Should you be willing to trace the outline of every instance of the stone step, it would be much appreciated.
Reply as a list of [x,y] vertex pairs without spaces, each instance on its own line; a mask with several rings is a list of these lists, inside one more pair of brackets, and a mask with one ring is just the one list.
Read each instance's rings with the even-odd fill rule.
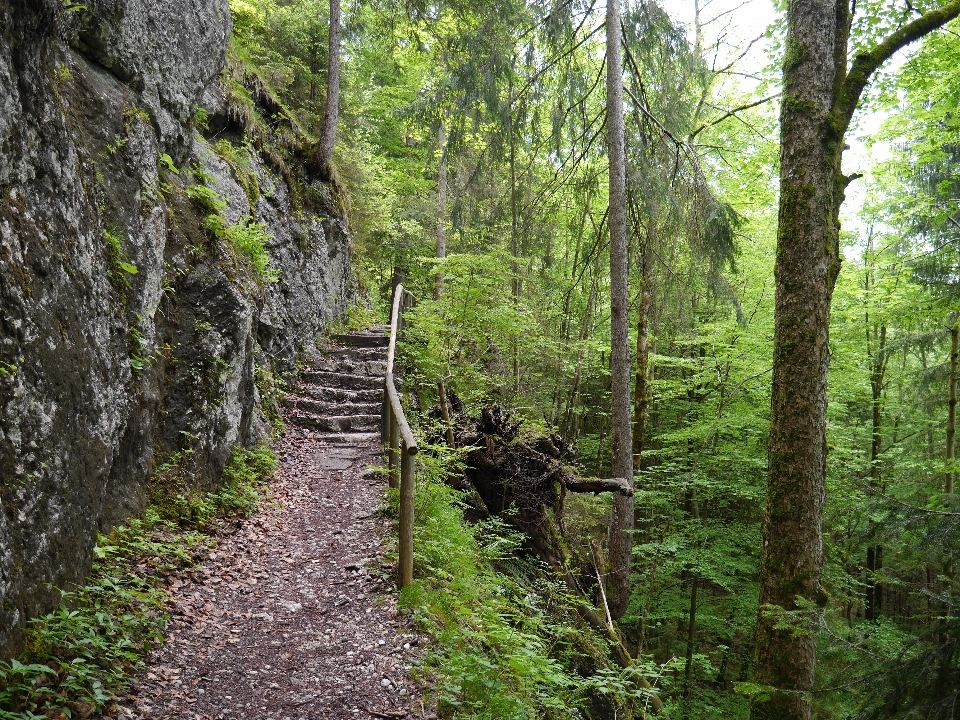
[[348,334],[336,334],[331,337],[332,342],[341,345],[353,347],[363,347],[367,348],[374,347],[386,347],[389,343],[389,337],[383,334],[375,333],[352,333]]
[[381,419],[379,415],[331,416],[315,415],[311,413],[297,412],[289,417],[290,421],[299,426],[327,432],[340,433],[352,432],[373,431],[379,430]]
[[330,387],[319,385],[301,385],[296,389],[294,397],[303,397],[326,402],[382,403],[384,395],[382,385],[374,389],[357,389]]
[[376,361],[385,362],[387,357],[388,347],[338,347],[325,349],[321,354],[321,360],[328,360],[342,358],[348,358],[363,362]]
[[281,402],[282,406],[318,415],[326,415],[330,416],[345,415],[355,416],[362,415],[379,415],[382,405],[379,399],[375,402],[352,402],[348,400],[336,401],[328,401],[293,395],[287,395]]
[[349,445],[363,445],[374,441],[379,443],[381,436],[379,431],[375,432],[361,432],[339,433],[332,433],[324,434],[320,436],[322,440],[330,444]]
[[315,360],[311,366],[312,370],[335,373],[361,375],[383,378],[386,371],[386,363],[385,358],[374,360],[366,360],[338,357]]
[[348,373],[339,373],[308,369],[303,372],[302,377],[303,382],[327,387],[349,389],[382,389],[384,380],[382,376],[355,375]]

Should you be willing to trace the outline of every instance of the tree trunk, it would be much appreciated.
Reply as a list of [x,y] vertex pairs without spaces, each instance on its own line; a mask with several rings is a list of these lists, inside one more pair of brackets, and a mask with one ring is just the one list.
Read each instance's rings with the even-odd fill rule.
[[[437,199],[438,213],[436,235],[436,258],[441,259],[446,257],[446,224],[448,181],[447,148],[447,143],[445,125],[441,122],[438,137],[438,144],[441,152],[438,171],[438,186]],[[435,299],[440,299],[443,289],[444,277],[438,272],[435,276],[435,286],[434,293]]]
[[[867,318],[867,345],[872,347],[872,365],[870,378],[872,415],[871,434],[871,448],[869,473],[871,486],[881,487],[880,455],[882,446],[882,428],[883,388],[887,361],[886,346],[886,326],[872,328],[872,339],[868,313]],[[882,593],[882,585],[876,580],[876,573],[882,566],[882,547],[879,544],[867,547],[867,571],[865,595],[865,619],[870,620],[879,619]],[[876,536],[876,529],[871,519],[870,524],[870,537]],[[869,273],[867,279],[867,291],[870,287]]]
[[586,354],[584,342],[593,331],[593,318],[598,288],[600,270],[598,262],[594,268],[590,292],[581,327],[574,379],[570,389],[564,421],[561,433],[565,442],[575,444],[577,439],[577,427],[574,421],[576,417],[576,408],[579,403],[580,384],[583,364]]
[[810,718],[810,705],[803,695],[813,684],[816,646],[807,621],[795,619],[805,626],[798,631],[775,628],[776,617],[765,609],[772,605],[790,611],[798,610],[798,600],[821,602],[822,514],[824,498],[826,385],[829,360],[828,335],[831,297],[840,265],[838,214],[843,186],[839,179],[842,142],[825,143],[824,130],[831,107],[835,70],[824,58],[834,58],[834,10],[813,0],[802,0],[789,4],[787,46],[796,49],[799,60],[784,60],[784,96],[781,117],[781,191],[775,271],[776,283],[774,350],[768,480],[761,561],[760,610],[757,631],[756,681],[781,691],[752,706],[752,717],[781,720]]
[[[612,463],[611,475],[633,481],[630,381],[628,278],[627,220],[626,213],[626,170],[621,48],[620,0],[608,0],[606,15],[607,61],[607,140],[609,160],[609,208],[611,299],[611,355],[610,359],[612,407],[611,412]],[[634,512],[634,498],[619,496],[614,497],[608,537],[610,568],[607,579],[607,594],[611,615],[617,620],[626,612],[630,597],[630,566]]]
[[340,0],[330,0],[329,6],[330,10],[328,50],[328,69],[326,102],[320,141],[317,157],[317,164],[321,177],[325,180],[329,180],[332,176],[332,156],[335,143],[338,118],[340,79],[340,41],[341,35]]
[[[697,601],[699,582],[699,576],[695,568],[690,571],[690,600],[688,617],[683,691],[684,706],[683,719],[688,718],[690,713],[690,703],[692,692],[692,662],[696,633]],[[695,489],[691,489],[689,499],[691,513],[694,520],[698,521],[700,516],[698,502]]]
[[648,231],[641,254],[642,260],[640,298],[637,323],[637,365],[635,375],[634,400],[634,423],[632,443],[633,460],[635,468],[643,468],[642,455],[646,431],[646,424],[649,405],[648,373],[649,363],[649,318],[652,301],[651,294],[653,278],[650,247],[656,236],[656,221],[651,219]]
[[954,483],[956,474],[954,468],[955,456],[957,390],[958,360],[960,360],[960,319],[955,319],[950,331],[951,339],[951,347],[948,394],[948,414],[946,432],[946,458],[947,470],[945,480],[945,493],[954,494]]
[[[519,206],[517,182],[516,157],[517,150],[516,143],[516,129],[514,121],[513,108],[508,106],[509,119],[508,123],[510,145],[509,156],[511,223],[510,251],[512,258],[512,272],[513,276],[511,287],[514,306],[518,308],[522,289],[519,258],[520,249],[519,238]],[[518,342],[514,340],[511,348],[514,393],[519,397],[520,389],[520,352]],[[508,97],[513,98],[513,87],[511,74],[508,89]]]
[[839,210],[849,179],[840,172],[845,132],[872,73],[898,50],[960,14],[960,0],[955,0],[906,24],[872,48],[859,51],[846,72],[851,7],[843,0],[792,0],[788,3],[781,115],[780,192],[776,263],[776,297],[767,498],[762,530],[759,612],[757,628],[755,682],[772,689],[752,703],[752,719],[807,720],[812,713],[808,695],[814,680],[816,639],[812,619],[800,613],[792,617],[798,628],[777,627],[784,611],[799,611],[805,600],[823,606],[828,598],[820,584],[823,555],[822,522],[826,452],[826,396],[829,355],[828,335],[831,299],[840,264],[839,241]]

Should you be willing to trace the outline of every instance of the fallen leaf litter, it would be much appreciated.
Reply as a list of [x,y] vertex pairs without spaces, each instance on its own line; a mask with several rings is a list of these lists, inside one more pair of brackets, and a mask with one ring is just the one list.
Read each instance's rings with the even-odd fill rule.
[[150,720],[302,720],[352,718],[436,718],[408,674],[423,641],[408,619],[397,614],[393,570],[382,558],[387,526],[377,513],[385,480],[365,468],[382,463],[380,446],[374,439],[351,445],[329,445],[321,432],[291,426],[276,446],[280,467],[271,486],[273,498],[258,513],[225,533],[203,564],[184,577],[171,579],[168,603],[171,618],[164,644],[151,654],[149,670],[139,677],[111,717]]

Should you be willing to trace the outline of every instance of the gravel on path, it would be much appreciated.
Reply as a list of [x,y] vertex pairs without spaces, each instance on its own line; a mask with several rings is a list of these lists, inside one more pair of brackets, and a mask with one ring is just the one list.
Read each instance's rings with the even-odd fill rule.
[[271,486],[274,499],[228,534],[189,577],[172,580],[169,604],[172,619],[163,645],[151,654],[148,671],[139,676],[121,706],[119,717],[153,720],[303,720],[353,718],[435,718],[408,674],[422,643],[408,619],[397,614],[393,569],[382,560],[387,524],[378,514],[386,480],[366,469],[382,462],[378,443],[371,441],[358,446],[327,444],[321,433],[292,426],[275,447],[281,465]]

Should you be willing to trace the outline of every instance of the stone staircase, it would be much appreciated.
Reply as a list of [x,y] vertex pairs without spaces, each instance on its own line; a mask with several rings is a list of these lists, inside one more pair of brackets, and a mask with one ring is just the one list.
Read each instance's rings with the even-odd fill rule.
[[331,444],[360,445],[380,438],[381,408],[388,341],[387,326],[379,325],[364,331],[332,336],[329,348],[303,372],[299,383],[283,401],[287,422],[320,433],[321,438]]

